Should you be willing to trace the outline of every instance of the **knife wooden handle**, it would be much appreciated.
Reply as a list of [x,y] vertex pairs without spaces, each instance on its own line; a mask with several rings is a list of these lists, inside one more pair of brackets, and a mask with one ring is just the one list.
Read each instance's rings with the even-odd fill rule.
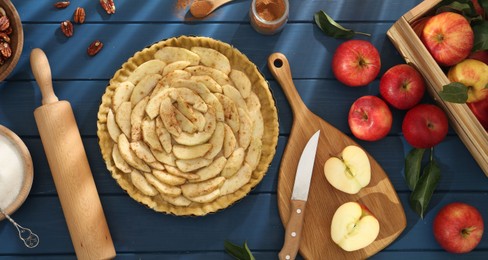
[[300,246],[300,241],[302,229],[303,226],[306,201],[298,200],[291,200],[290,216],[285,229],[285,233],[284,244],[279,254],[279,260],[286,260],[295,259]]

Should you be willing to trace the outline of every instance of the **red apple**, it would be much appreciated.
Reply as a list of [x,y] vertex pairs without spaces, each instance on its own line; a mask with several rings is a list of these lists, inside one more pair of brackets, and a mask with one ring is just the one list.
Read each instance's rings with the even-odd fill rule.
[[354,136],[361,140],[370,141],[375,141],[384,138],[390,130],[392,125],[392,114],[387,104],[381,99],[375,96],[363,96],[356,100],[352,105],[349,112],[348,119],[349,126]]
[[482,237],[484,229],[484,225],[482,217],[479,211],[474,207],[465,203],[457,202],[456,202],[445,205],[437,214],[433,223],[433,230],[434,236],[438,243],[447,251],[453,253],[467,253],[474,249],[479,243]]
[[468,97],[466,103],[475,102],[485,99],[488,95],[488,88],[486,87],[488,84],[488,65],[480,61],[472,59],[466,59],[461,62],[450,68],[447,74],[448,79],[452,82],[458,82],[464,84],[468,89]]
[[473,113],[485,129],[487,132],[488,130],[488,97],[484,98],[486,99],[477,102],[467,103],[468,106]]
[[370,42],[362,40],[349,40],[339,45],[333,56],[332,65],[332,69],[335,76],[339,81],[348,86],[355,87],[367,85],[375,79],[379,72],[381,67],[380,56],[377,49]]
[[469,59],[473,59],[478,60],[482,62],[483,62],[488,65],[488,50],[482,50],[480,51],[476,51],[471,53],[468,57]]
[[420,18],[412,22],[411,25],[412,28],[419,38],[420,36],[421,38],[422,33],[426,23],[430,18],[432,16],[427,16]]
[[395,66],[394,66],[385,72],[381,78],[379,88],[381,96],[391,105],[396,108],[402,110],[409,109],[419,103],[423,96],[425,91],[425,84],[422,75],[412,66],[405,64],[400,64]]
[[446,115],[443,110],[436,106],[431,104],[419,104],[408,111],[403,119],[402,128],[403,133],[406,140],[409,144],[416,148],[430,148],[438,144],[446,137],[448,130],[448,120]]
[[424,44],[437,63],[443,66],[451,66],[458,63],[467,57],[470,53],[474,43],[474,33],[467,19],[461,15],[453,12],[443,12],[432,17],[427,21],[423,30],[421,39]]

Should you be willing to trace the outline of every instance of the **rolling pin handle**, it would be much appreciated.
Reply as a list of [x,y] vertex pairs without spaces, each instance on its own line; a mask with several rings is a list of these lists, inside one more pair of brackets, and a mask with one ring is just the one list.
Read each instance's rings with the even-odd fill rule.
[[34,76],[40,88],[42,96],[42,105],[53,103],[59,101],[58,97],[55,94],[53,90],[51,71],[48,60],[44,52],[40,48],[36,48],[31,51],[30,59],[31,67]]

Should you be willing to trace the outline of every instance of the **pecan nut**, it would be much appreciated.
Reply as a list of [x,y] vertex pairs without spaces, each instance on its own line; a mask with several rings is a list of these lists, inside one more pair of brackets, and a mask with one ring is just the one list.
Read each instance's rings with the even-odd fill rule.
[[0,32],[0,42],[3,42],[1,41],[5,42],[10,43],[11,40],[7,33],[3,32]]
[[8,27],[4,32],[8,35],[9,35],[13,32],[13,28],[12,27]]
[[0,17],[0,31],[6,31],[9,27],[10,29],[10,22],[7,16],[4,16]]
[[60,2],[56,2],[54,5],[54,7],[58,8],[59,9],[63,9],[70,5],[70,1],[58,1]]
[[5,42],[1,42],[3,43],[0,43],[0,51],[1,55],[5,58],[7,58],[11,57],[12,53],[12,51],[10,47],[9,43]]
[[85,9],[81,7],[77,7],[75,11],[74,10],[73,19],[75,23],[77,23],[81,24],[84,23],[86,14],[85,13]]
[[97,54],[102,48],[103,47],[103,43],[101,41],[97,40],[94,40],[89,46],[87,50],[88,55],[93,56]]
[[66,21],[61,22],[61,26],[60,24],[61,30],[66,37],[71,37],[73,34],[73,25],[70,21],[66,20]]
[[106,12],[108,14],[114,14],[116,9],[115,6],[114,1],[112,0],[100,0],[100,3],[102,7]]

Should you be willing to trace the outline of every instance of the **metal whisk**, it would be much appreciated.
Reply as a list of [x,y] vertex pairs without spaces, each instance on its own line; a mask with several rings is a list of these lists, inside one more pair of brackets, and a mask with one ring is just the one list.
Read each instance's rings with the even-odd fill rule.
[[2,208],[0,208],[0,212],[15,226],[18,231],[19,237],[24,243],[27,248],[35,248],[39,243],[39,239],[38,235],[32,232],[29,228],[25,228],[20,225],[13,220],[8,214],[6,214]]

